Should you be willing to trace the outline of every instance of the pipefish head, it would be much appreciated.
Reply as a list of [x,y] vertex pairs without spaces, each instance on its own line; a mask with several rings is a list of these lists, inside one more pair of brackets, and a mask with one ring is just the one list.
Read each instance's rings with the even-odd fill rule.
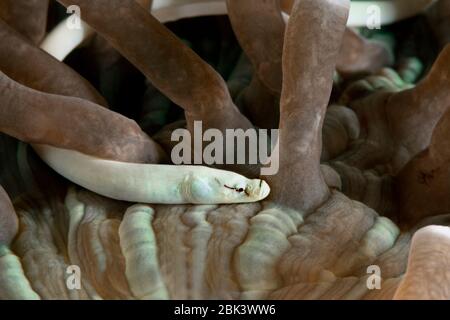
[[270,187],[264,180],[258,179],[249,179],[236,173],[228,171],[213,169],[208,169],[206,174],[198,175],[191,175],[188,180],[186,192],[191,203],[200,204],[220,204],[247,203],[260,201],[266,198],[270,192]]

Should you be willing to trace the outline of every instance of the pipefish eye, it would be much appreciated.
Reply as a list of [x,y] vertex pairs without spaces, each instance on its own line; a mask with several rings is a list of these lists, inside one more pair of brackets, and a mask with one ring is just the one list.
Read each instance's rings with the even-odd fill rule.
[[227,188],[231,190],[233,190],[239,193],[241,193],[245,192],[247,196],[248,195],[249,195],[246,189],[245,189],[241,187],[242,188],[234,187],[230,187],[226,185],[223,185]]

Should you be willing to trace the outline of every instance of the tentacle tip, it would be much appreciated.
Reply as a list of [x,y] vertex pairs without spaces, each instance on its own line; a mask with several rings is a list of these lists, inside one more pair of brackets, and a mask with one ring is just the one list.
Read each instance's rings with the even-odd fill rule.
[[435,241],[444,241],[448,243],[450,243],[450,227],[444,226],[435,225],[431,225],[422,228],[417,231],[414,235],[413,240],[413,244],[416,244],[417,242],[434,240]]

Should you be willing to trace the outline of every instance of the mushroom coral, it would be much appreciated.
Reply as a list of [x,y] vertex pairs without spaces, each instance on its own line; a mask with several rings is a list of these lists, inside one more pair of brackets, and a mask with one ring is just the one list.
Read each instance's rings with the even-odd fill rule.
[[[336,105],[329,106],[336,66],[340,59],[342,43],[349,32],[346,26],[350,5],[348,0],[300,0],[295,2],[284,35],[281,50],[267,60],[277,69],[279,90],[274,99],[279,115],[278,151],[279,173],[265,178],[272,189],[269,197],[261,202],[234,204],[183,205],[133,204],[112,200],[70,185],[52,173],[31,153],[19,164],[20,186],[38,185],[36,194],[19,197],[14,210],[5,193],[0,192],[0,245],[14,263],[7,263],[0,255],[0,297],[12,298],[73,299],[262,299],[376,299],[397,298],[449,299],[448,260],[450,232],[445,200],[433,202],[437,209],[428,211],[426,206],[402,207],[401,214],[411,224],[401,230],[394,222],[363,203],[348,198],[344,183],[348,177],[339,165],[362,174],[378,168],[399,186],[414,198],[420,198],[416,184],[407,182],[409,190],[402,184],[423,169],[446,163],[446,149],[441,146],[446,136],[446,109],[436,101],[446,100],[445,90],[447,50],[443,51],[427,77],[415,88],[402,83],[395,91],[349,89],[345,93],[349,108]],[[2,78],[1,111],[7,118],[16,115],[35,117],[54,125],[47,131],[37,126],[35,136],[25,127],[3,119],[1,130],[27,142],[47,144],[66,149],[68,159],[75,159],[75,151],[98,160],[103,165],[112,160],[124,166],[161,161],[161,148],[130,120],[105,108],[98,93],[74,71],[31,45],[6,26],[2,26],[0,33],[25,48],[19,52],[0,44]],[[65,5],[80,5],[85,21],[140,70],[164,95],[183,108],[188,129],[196,119],[204,121],[206,127],[221,130],[237,128],[246,129],[254,126],[235,104],[222,77],[138,4],[131,0],[59,0]],[[408,152],[403,152],[404,134],[413,127],[406,104],[424,118]],[[260,89],[271,94],[270,77],[257,68],[265,57],[254,56],[242,45],[256,71],[254,76]],[[78,265],[83,276],[80,290],[72,290],[66,285],[67,267]],[[344,146],[333,152],[322,145],[327,131],[346,136]],[[371,290],[368,282],[372,266],[381,268],[381,290]],[[427,176],[427,186],[437,198],[448,192],[447,186]],[[360,87],[375,80],[394,78],[392,73],[384,69],[359,82]],[[389,142],[389,148],[372,158],[367,147]],[[43,63],[18,63],[20,54],[36,57]],[[87,116],[74,124],[61,125],[58,117],[73,118]],[[4,270],[18,278],[21,290],[14,289]],[[248,28],[232,20],[239,39]],[[430,96],[436,96],[429,115],[423,109]],[[256,172],[250,164],[226,169]],[[374,176],[365,190],[377,188],[380,177]],[[54,75],[45,79],[37,70],[46,67]],[[14,167],[19,159],[2,158],[6,165]],[[118,147],[91,148],[95,137],[101,145]],[[386,116],[386,101],[397,101]],[[101,119],[117,119],[117,126],[112,127]],[[80,125],[81,142],[71,136],[77,129]],[[324,149],[327,154],[328,165],[320,164]],[[436,177],[446,178],[444,170],[436,173]],[[128,143],[137,151],[127,153]],[[9,146],[8,153],[17,152],[16,147]],[[238,1],[229,1],[228,6],[240,5]],[[362,50],[364,59],[369,52]]]

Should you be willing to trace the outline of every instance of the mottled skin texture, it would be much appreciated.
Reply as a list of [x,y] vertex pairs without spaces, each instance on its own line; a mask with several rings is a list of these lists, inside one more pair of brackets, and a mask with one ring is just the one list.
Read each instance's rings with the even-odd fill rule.
[[[270,197],[281,204],[303,211],[309,211],[315,209],[330,195],[320,170],[321,140],[321,130],[332,87],[332,79],[348,15],[348,1],[330,2],[326,1],[315,3],[308,1],[298,1],[294,6],[291,16],[291,21],[287,27],[283,57],[283,87],[280,105],[280,130],[278,146],[281,153],[280,162],[281,171],[276,175],[269,177],[268,182],[275,187]],[[293,180],[288,178],[292,172],[302,172],[302,180]],[[300,33],[296,30],[303,30],[307,27],[314,32],[304,32]],[[300,199],[291,197],[295,194],[302,195]],[[289,150],[289,158],[283,150]],[[299,120],[303,125],[299,126]]]
[[103,158],[131,162],[157,163],[164,160],[165,155],[161,148],[140,129],[135,122],[109,110],[102,108],[106,103],[99,93],[82,77],[65,65],[59,62],[27,41],[0,20],[0,59],[2,102],[0,109],[2,116],[0,122],[0,130],[26,142],[44,144],[75,150]]
[[261,1],[249,0],[227,0],[228,13],[235,32],[242,47],[254,65],[255,72],[263,84],[274,93],[280,93],[282,88],[282,64],[283,40],[286,26],[281,14],[281,10],[279,0],[265,0]]
[[379,71],[381,68],[392,65],[393,59],[387,48],[380,43],[379,42],[367,40],[359,35],[354,29],[347,28],[343,40],[341,50],[337,64],[337,71],[344,77],[353,77],[359,74],[370,74]]
[[[279,100],[282,87],[282,62],[283,42],[286,25],[282,17],[280,5],[278,0],[267,0],[263,1],[247,0],[241,1],[227,0],[228,15],[238,40],[245,53],[251,62],[254,72],[252,80],[240,95],[240,106],[256,126],[264,128],[277,128],[279,119]],[[263,116],[270,113],[271,117]]]
[[[250,122],[240,113],[233,103],[223,80],[210,66],[203,61],[151,15],[132,0],[122,1],[115,0],[111,1],[101,0],[95,2],[84,0],[69,1],[62,0],[61,3],[67,6],[78,5],[84,13],[84,20],[100,33],[114,47],[145,74],[152,84],[178,105],[184,108],[186,115],[188,126],[192,126],[194,120],[203,120],[205,128],[217,128],[222,129],[236,127],[246,129],[251,127]],[[139,23],[128,24],[125,28],[122,24],[116,23],[121,20],[139,21]],[[151,43],[147,42],[150,37],[152,39]],[[134,34],[131,39],[129,34]]]
[[[0,54],[0,69],[11,78],[18,82],[22,83],[31,88],[40,91],[44,91],[51,94],[55,94],[85,98],[97,104],[104,106],[106,105],[106,101],[89,82],[69,67],[50,56],[28,41],[19,33],[11,27],[7,25],[4,21],[0,20],[0,43],[2,43]],[[75,81],[77,85],[74,85]]]
[[[15,206],[22,225],[12,247],[23,266],[26,277],[40,297],[48,299],[127,298],[195,298],[352,299],[401,298],[419,292],[428,285],[447,280],[448,261],[439,258],[437,252],[448,251],[448,231],[424,230],[413,242],[410,267],[404,282],[401,277],[406,270],[411,237],[417,228],[430,224],[449,224],[448,217],[437,217],[401,232],[389,219],[381,217],[364,204],[351,200],[339,192],[339,179],[331,169],[320,165],[322,129],[332,85],[332,79],[350,3],[346,0],[302,0],[296,2],[287,31],[283,54],[283,86],[280,111],[280,148],[290,152],[280,152],[280,173],[269,180],[273,189],[272,198],[265,202],[241,205],[205,206],[161,206],[133,205],[105,199],[82,190],[67,190],[67,184],[58,180],[31,152],[25,160],[5,157],[17,153],[16,146],[9,145],[8,153],[0,154],[7,166],[18,167],[19,178],[5,180],[32,192]],[[69,264],[80,265],[83,279],[81,290],[68,290],[65,284],[66,269]],[[367,287],[367,267],[374,264],[382,268],[382,289],[370,291]],[[428,297],[449,299],[447,286],[433,284]],[[336,118],[354,119],[347,110],[332,108]],[[340,121],[349,128],[344,131],[355,133],[355,120]],[[415,282],[415,272],[428,281]],[[0,295],[4,294],[7,287],[0,286]],[[311,29],[309,33],[301,32],[306,26]],[[0,228],[11,228],[5,224],[0,224]],[[429,262],[428,255],[437,257]],[[319,17],[327,17],[324,24]],[[15,170],[5,174],[16,175]]]
[[35,44],[39,44],[43,40],[46,31],[49,0],[4,0],[0,2],[0,18],[23,35],[29,40]]
[[[388,172],[395,175],[407,163],[415,156],[427,148],[430,143],[434,128],[448,108],[450,96],[447,89],[450,57],[450,47],[446,47],[440,54],[427,76],[416,86],[412,87],[407,84],[397,75],[388,70],[382,72],[381,77],[369,77],[364,84],[353,84],[354,88],[349,88],[350,93],[344,93],[343,103],[347,102],[347,95],[354,97],[347,104],[357,113],[362,127],[361,141],[354,146],[350,151],[338,158],[347,164],[363,169],[368,169],[378,165],[385,165]],[[374,90],[373,93],[364,92]]]

